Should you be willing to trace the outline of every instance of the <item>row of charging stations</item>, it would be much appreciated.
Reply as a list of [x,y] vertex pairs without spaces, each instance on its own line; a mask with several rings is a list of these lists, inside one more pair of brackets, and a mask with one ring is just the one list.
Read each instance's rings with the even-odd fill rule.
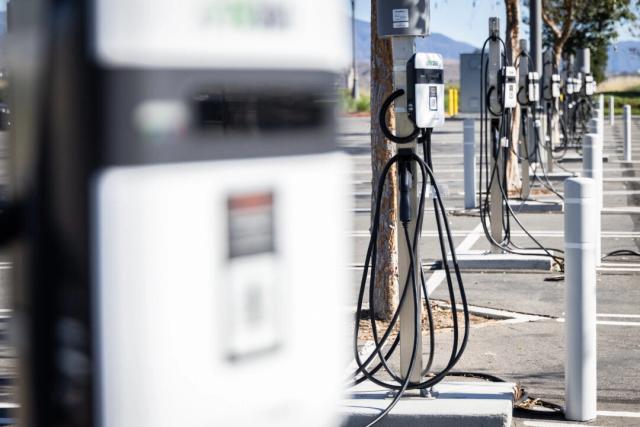
[[[15,199],[24,206],[26,222],[16,252],[16,320],[24,340],[20,348],[21,426],[133,427],[254,425],[273,426],[335,426],[346,350],[340,312],[349,280],[345,264],[348,257],[348,161],[337,150],[335,131],[335,80],[349,61],[341,2],[332,0],[311,3],[294,0],[216,1],[106,0],[58,2],[24,0],[11,2],[13,101],[17,122],[12,135]],[[310,380],[301,373],[314,366],[313,395],[299,392]],[[315,362],[310,348],[331,348]]]

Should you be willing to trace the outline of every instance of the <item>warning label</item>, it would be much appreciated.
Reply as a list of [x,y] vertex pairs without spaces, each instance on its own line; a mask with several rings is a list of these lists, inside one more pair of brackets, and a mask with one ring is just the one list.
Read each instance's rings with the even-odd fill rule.
[[[392,10],[393,16],[393,23],[397,22],[406,21],[408,24],[409,18],[409,9],[394,9]],[[394,23],[394,28],[396,28],[395,24]]]
[[393,28],[409,28],[409,22],[394,22],[393,24]]

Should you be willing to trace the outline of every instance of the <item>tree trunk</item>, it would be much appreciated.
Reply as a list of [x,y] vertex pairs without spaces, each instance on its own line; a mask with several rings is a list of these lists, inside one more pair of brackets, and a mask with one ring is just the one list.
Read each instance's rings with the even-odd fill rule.
[[[507,187],[509,191],[520,191],[522,186],[518,161],[516,153],[520,132],[521,111],[519,103],[513,110],[511,121],[510,149],[508,154],[506,171]],[[515,64],[515,61],[520,52],[519,44],[520,6],[519,0],[505,0],[506,12],[506,41],[507,55],[511,60],[511,64]]]
[[[377,32],[377,24],[376,1],[372,0],[371,5],[371,153],[373,198],[372,199],[372,219],[376,196],[382,197],[381,210],[377,243],[377,263],[375,271],[374,295],[375,303],[373,310],[378,319],[390,320],[397,307],[398,301],[398,276],[397,231],[396,227],[397,213],[396,199],[397,177],[395,166],[389,171],[383,193],[376,195],[379,176],[388,160],[395,154],[395,146],[386,140],[381,132],[378,117],[378,113],[384,101],[392,92],[393,88],[392,74],[393,68],[391,40],[379,38]],[[390,127],[394,125],[393,112],[389,120]]]

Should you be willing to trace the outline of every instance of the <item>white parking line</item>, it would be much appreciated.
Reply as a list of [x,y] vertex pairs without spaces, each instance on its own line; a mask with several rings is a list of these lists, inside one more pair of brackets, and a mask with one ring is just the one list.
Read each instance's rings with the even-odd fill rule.
[[[524,426],[529,427],[574,427],[580,424],[575,424],[563,423],[547,421],[524,421]],[[591,427],[599,427],[597,426],[588,426]]]
[[[456,253],[470,250],[483,234],[482,224],[478,224],[464,239],[455,249]],[[427,291],[430,295],[433,293],[446,277],[446,270],[437,270],[430,276],[426,283]]]
[[626,314],[613,314],[603,313],[599,313],[598,312],[597,317],[602,317],[621,318],[640,318],[640,315]]
[[[633,322],[617,321],[597,320],[596,323],[597,325],[618,326],[629,326],[638,327],[640,326],[640,322]],[[557,321],[561,323],[565,323],[565,318],[558,318]]]
[[611,417],[632,418],[640,418],[640,412],[618,411],[597,411],[597,415],[599,416],[606,417]]

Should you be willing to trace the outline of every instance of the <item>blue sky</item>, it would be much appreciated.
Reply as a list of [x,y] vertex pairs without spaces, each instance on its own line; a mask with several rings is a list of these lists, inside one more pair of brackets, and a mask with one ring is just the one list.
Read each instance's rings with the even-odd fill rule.
[[[505,17],[504,0],[431,0],[431,31],[443,34],[455,40],[466,42],[476,46],[481,45],[487,35],[488,18],[494,16],[500,17],[502,32],[504,34],[504,23]],[[370,5],[372,0],[356,0],[356,18],[363,20],[370,21]],[[620,40],[634,39],[625,28],[620,28]],[[528,28],[523,26],[521,37],[528,37]],[[523,14],[528,14],[528,8],[523,8]],[[347,0],[349,10],[351,1]]]

